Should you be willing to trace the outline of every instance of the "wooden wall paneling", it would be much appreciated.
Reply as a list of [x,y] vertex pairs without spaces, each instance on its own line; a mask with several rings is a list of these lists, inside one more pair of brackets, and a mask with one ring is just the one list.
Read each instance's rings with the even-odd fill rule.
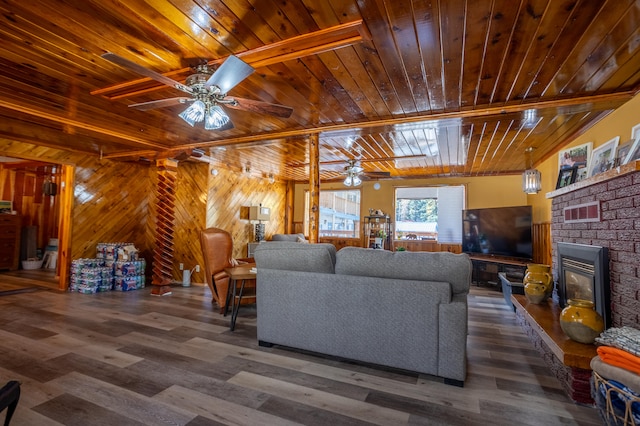
[[215,227],[223,229],[231,233],[234,245],[233,258],[242,258],[246,256],[247,243],[254,241],[253,224],[249,223],[248,216],[242,216],[241,211],[247,211],[249,206],[261,204],[271,209],[270,220],[265,223],[265,236],[268,241],[273,233],[283,233],[285,229],[285,208],[287,184],[277,181],[271,184],[267,178],[255,170],[256,174],[240,173],[219,166],[217,176],[209,174],[209,183],[206,213],[206,227]]
[[43,203],[43,196],[44,198],[43,190],[43,186],[45,179],[45,171],[43,167],[38,167],[36,171],[35,182],[34,203],[39,204]]
[[165,159],[158,162],[158,178],[156,191],[157,195],[156,200],[157,205],[155,245],[153,254],[152,275],[152,287],[151,294],[158,295],[172,294],[170,285],[173,280],[173,275],[172,270],[174,261],[173,257],[174,251],[175,217],[175,203],[176,199],[175,192],[177,177],[177,162],[173,160]]
[[21,213],[23,199],[25,172],[17,170],[15,174],[14,185],[14,196],[13,200],[14,210],[17,210],[19,214],[23,214]]
[[0,198],[2,200],[13,200],[13,180],[14,174],[10,170],[5,168],[0,165],[0,191],[1,189]]
[[362,242],[360,238],[352,238],[330,237],[319,237],[319,243],[328,243],[332,244],[339,250],[344,247],[362,247]]
[[552,251],[551,228],[551,223],[544,223],[534,224],[532,229],[533,257],[534,262],[548,265],[552,265]]
[[96,257],[96,245],[100,242],[115,242],[128,241],[133,242],[145,258],[150,269],[152,261],[150,254],[154,243],[153,236],[155,232],[149,222],[155,220],[150,213],[149,200],[154,201],[155,167],[151,167],[147,164],[132,162],[118,162],[89,155],[21,142],[9,141],[0,137],[0,150],[7,156],[37,160],[62,165],[63,173],[58,181],[59,194],[63,193],[62,182],[68,186],[66,206],[63,196],[56,196],[60,205],[58,210],[62,212],[57,225],[59,236],[68,233],[69,241],[67,247],[62,247],[62,237],[59,243],[59,261],[61,261],[62,250],[66,251],[66,263],[63,270],[59,271],[60,285],[63,290],[68,284],[68,269],[73,259]]
[[183,272],[179,270],[179,264],[183,263],[185,269],[192,270],[196,265],[200,265],[200,272],[193,271],[191,275],[191,281],[195,283],[205,283],[204,268],[204,260],[200,243],[200,231],[206,227],[207,189],[209,172],[207,163],[183,161],[178,163],[175,191],[176,200],[175,207],[174,261],[172,267],[172,274],[176,281],[181,282]]
[[[75,170],[76,187],[72,221],[74,230],[72,252],[72,259],[95,257],[97,244],[103,242],[133,242],[140,251],[148,253],[154,242],[145,240],[144,228],[148,212],[149,193],[154,191],[147,173],[150,165],[131,162],[119,162],[83,156],[77,164]],[[147,258],[147,263],[152,260]]]
[[392,243],[395,251],[400,247],[404,247],[408,251],[415,251],[436,252],[445,251],[457,254],[462,253],[462,246],[458,244],[440,244],[435,240],[396,240]]

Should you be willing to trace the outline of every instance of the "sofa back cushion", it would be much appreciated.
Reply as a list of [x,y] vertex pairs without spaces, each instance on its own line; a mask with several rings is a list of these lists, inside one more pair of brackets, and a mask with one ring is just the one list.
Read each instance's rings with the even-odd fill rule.
[[335,270],[336,250],[334,245],[325,243],[315,244],[301,244],[296,242],[278,241],[262,242],[257,246],[254,253],[257,268],[276,269],[280,270],[328,273],[333,274]]
[[307,241],[303,233],[297,233],[295,234],[273,234],[271,238],[271,241],[287,241],[296,242]]
[[453,294],[468,293],[471,280],[471,262],[467,254],[455,254],[447,252],[395,252],[352,247],[345,247],[337,252],[335,270],[335,274],[351,275],[425,281],[450,282]]

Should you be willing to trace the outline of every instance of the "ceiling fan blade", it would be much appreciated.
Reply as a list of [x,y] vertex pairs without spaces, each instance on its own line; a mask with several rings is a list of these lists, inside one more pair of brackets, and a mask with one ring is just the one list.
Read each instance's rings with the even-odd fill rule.
[[238,98],[234,96],[233,99],[237,102],[229,104],[225,104],[226,107],[242,110],[264,114],[268,114],[283,118],[289,118],[293,112],[293,108],[287,106],[242,98]]
[[254,72],[254,68],[235,56],[231,54],[217,69],[211,77],[206,81],[205,86],[207,89],[212,86],[217,86],[220,90],[220,94],[225,94],[247,77]]
[[129,105],[130,108],[134,108],[139,110],[144,111],[152,109],[166,107],[180,104],[184,104],[189,102],[193,102],[195,99],[191,98],[181,97],[177,97],[175,98],[170,98],[139,103]]
[[390,172],[384,171],[372,171],[366,172],[366,170],[363,174],[369,177],[376,178],[380,178],[389,177],[391,176]]
[[187,86],[161,74],[128,60],[113,53],[109,52],[101,55],[103,58],[139,74],[153,79],[166,85],[191,94],[193,92],[191,88]]

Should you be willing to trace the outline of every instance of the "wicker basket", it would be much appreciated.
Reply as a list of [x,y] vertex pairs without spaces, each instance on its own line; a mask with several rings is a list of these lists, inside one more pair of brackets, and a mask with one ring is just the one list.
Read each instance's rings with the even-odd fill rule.
[[[593,370],[593,386],[592,390],[593,396],[600,414],[606,425],[635,426],[640,426],[640,422],[636,421],[640,414],[640,397],[636,396],[621,388],[614,383],[604,378]],[[600,391],[604,388],[604,394]]]
[[33,270],[42,268],[43,260],[23,260],[22,263],[22,268],[25,270]]

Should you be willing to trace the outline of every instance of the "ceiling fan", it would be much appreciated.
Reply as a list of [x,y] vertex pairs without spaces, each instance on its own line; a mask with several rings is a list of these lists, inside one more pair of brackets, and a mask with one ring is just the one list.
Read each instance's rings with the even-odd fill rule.
[[359,186],[362,182],[362,178],[386,178],[390,177],[390,172],[378,171],[371,171],[365,172],[363,168],[360,164],[360,159],[351,159],[347,160],[347,164],[344,168],[342,174],[346,176],[344,181],[344,185],[349,187],[352,186]]
[[137,73],[184,92],[191,97],[175,97],[133,104],[128,106],[141,110],[147,110],[181,104],[191,104],[178,116],[192,126],[199,122],[204,121],[204,128],[208,130],[225,130],[233,128],[232,122],[222,107],[268,114],[284,118],[290,117],[293,111],[291,107],[243,98],[226,96],[229,91],[254,72],[254,68],[234,55],[230,55],[215,71],[207,64],[202,64],[195,67],[195,73],[187,77],[184,84],[112,53],[104,53],[103,58]]

